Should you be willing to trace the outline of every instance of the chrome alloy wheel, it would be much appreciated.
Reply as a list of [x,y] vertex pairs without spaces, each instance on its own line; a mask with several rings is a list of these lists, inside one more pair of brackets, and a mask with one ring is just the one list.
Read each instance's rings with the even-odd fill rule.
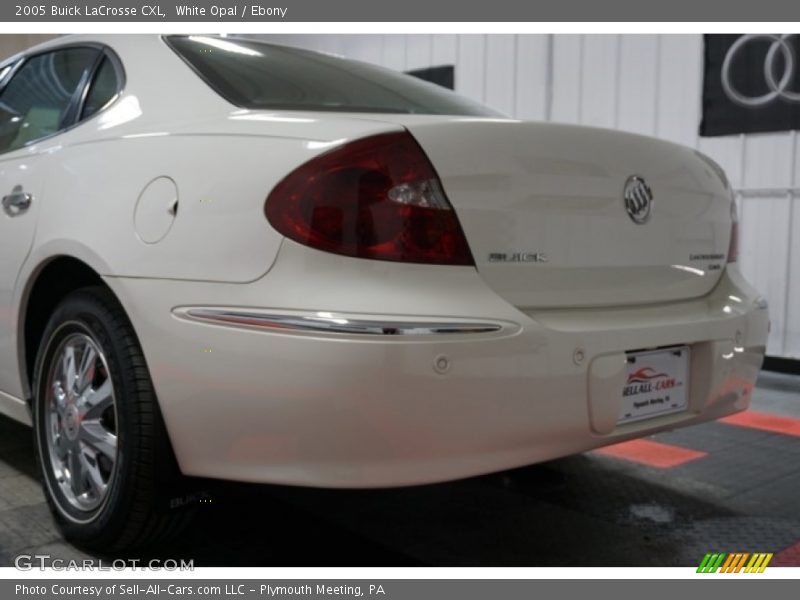
[[103,351],[93,339],[84,333],[72,333],[63,340],[55,351],[48,370],[45,409],[45,434],[53,477],[65,499],[78,511],[91,512],[101,506],[106,498],[114,475],[118,457],[116,404],[113,386]]

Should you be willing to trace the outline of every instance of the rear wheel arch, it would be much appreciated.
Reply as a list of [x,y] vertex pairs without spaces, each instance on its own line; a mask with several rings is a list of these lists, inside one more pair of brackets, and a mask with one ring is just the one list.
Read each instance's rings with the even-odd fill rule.
[[161,415],[146,363],[134,329],[124,309],[108,286],[89,285],[68,293],[49,316],[37,350],[33,375],[32,416],[37,463],[41,470],[44,491],[57,522],[66,538],[82,547],[107,551],[119,551],[147,545],[178,532],[191,519],[191,511],[174,511],[175,499],[183,499],[190,482],[181,476]]
[[99,286],[108,289],[113,294],[97,271],[80,259],[66,255],[59,255],[49,259],[38,266],[25,287],[20,304],[18,331],[18,345],[20,373],[25,397],[30,400],[32,396],[32,381],[38,348],[48,320],[50,316],[61,301],[72,292],[85,287]]
[[[40,265],[29,278],[20,303],[19,320],[20,368],[30,405],[37,449],[40,445],[42,388],[43,356],[59,329],[54,332],[52,322],[72,306],[73,314],[70,326],[90,318],[88,322],[95,322],[103,316],[114,327],[105,331],[106,346],[117,348],[113,355],[118,373],[125,372],[126,406],[137,415],[138,423],[132,430],[143,436],[137,443],[136,477],[134,486],[139,492],[129,514],[137,526],[123,527],[120,518],[111,513],[96,524],[88,524],[84,529],[59,517],[59,523],[68,538],[89,548],[135,547],[178,533],[191,518],[194,505],[201,494],[203,483],[186,478],[182,475],[150,381],[148,365],[142,353],[135,329],[119,296],[90,265],[74,257],[59,255]],[[37,450],[37,461],[41,466],[45,485],[49,464],[41,461],[42,452]],[[128,441],[119,450],[129,453],[134,442],[129,430]],[[79,315],[74,310],[77,299],[81,299],[87,309]]]

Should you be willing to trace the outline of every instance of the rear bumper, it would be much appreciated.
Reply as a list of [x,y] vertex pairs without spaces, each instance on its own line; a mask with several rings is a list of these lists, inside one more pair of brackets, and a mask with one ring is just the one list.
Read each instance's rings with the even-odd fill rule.
[[[711,295],[693,301],[620,309],[545,310],[523,313],[489,291],[472,269],[444,269],[416,290],[387,275],[387,289],[373,293],[369,303],[389,311],[347,311],[348,274],[338,269],[339,287],[292,291],[299,298],[287,305],[280,268],[255,283],[240,285],[108,278],[108,282],[122,300],[140,337],[178,462],[187,475],[246,481],[333,487],[372,487],[420,484],[464,477],[530,464],[666,429],[690,425],[746,409],[763,356],[769,321],[765,306],[731,266]],[[616,419],[621,407],[620,374],[609,372],[608,363],[624,364],[625,350],[687,344],[692,350],[688,411],[617,427]],[[443,321],[441,306],[450,306],[447,320],[501,324],[498,330],[428,335],[363,335],[358,333],[285,330],[237,324],[216,324],[187,318],[186,307],[213,307],[301,316],[329,310],[356,320]],[[395,267],[378,265],[380,278]],[[426,267],[409,275],[409,286]],[[305,280],[294,287],[315,285]]]

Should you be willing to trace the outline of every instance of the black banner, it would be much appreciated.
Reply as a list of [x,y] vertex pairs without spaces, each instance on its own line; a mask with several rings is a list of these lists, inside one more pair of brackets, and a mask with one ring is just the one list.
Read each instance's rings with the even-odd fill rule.
[[800,34],[748,34],[744,35],[706,35],[703,95],[703,116],[700,128],[700,135],[712,136],[743,133],[800,130]]
[[406,73],[428,82],[434,83],[448,89],[454,90],[454,65],[445,65],[406,71]]
[[[0,581],[0,592],[4,598],[40,600],[125,600],[138,597],[155,600],[191,597],[195,600],[217,600],[234,596],[233,600],[296,600],[300,598],[315,600],[354,600],[361,599],[384,600],[469,600],[534,598],[645,597],[649,600],[672,600],[677,597],[698,596],[700,591],[729,600],[747,600],[757,595],[762,597],[791,598],[796,591],[796,580],[769,578],[755,574],[725,576],[715,575],[697,575],[688,568],[690,579],[684,579],[676,572],[664,573],[669,579],[574,579],[570,580],[542,579],[369,579],[205,579],[201,578],[157,579],[134,578],[132,573],[111,579],[68,578],[56,579],[33,578]],[[522,568],[514,573],[525,573]]]
[[640,0],[561,0],[557,2],[508,0],[462,0],[450,2],[432,2],[428,0],[405,0],[401,2],[377,2],[373,0],[220,0],[194,0],[165,3],[149,0],[16,0],[12,2],[0,2],[0,21],[36,23],[73,22],[277,22],[288,21],[311,22],[392,22],[548,22],[635,21],[708,22],[789,22],[798,20],[797,0],[727,0],[723,2],[688,0],[671,0],[667,2],[644,2]]

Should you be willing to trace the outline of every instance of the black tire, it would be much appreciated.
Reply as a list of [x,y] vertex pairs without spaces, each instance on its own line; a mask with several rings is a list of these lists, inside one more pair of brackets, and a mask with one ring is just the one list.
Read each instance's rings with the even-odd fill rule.
[[[170,510],[168,496],[181,487],[182,479],[170,446],[143,354],[132,326],[113,294],[104,287],[90,287],[71,293],[55,309],[46,326],[37,355],[33,383],[33,412],[35,447],[46,497],[57,522],[66,538],[75,545],[108,554],[145,547],[177,533],[188,519],[188,510]],[[116,459],[107,459],[107,484],[96,495],[100,506],[87,510],[75,506],[76,496],[69,500],[71,489],[65,489],[57,476],[61,437],[65,443],[79,444],[73,418],[70,442],[66,437],[66,425],[57,427],[59,443],[48,442],[48,426],[62,417],[53,417],[57,394],[46,392],[54,385],[57,351],[68,343],[69,336],[74,340],[86,335],[104,355],[104,364],[90,372],[102,371],[102,379],[108,378],[113,388],[113,414],[104,413],[116,435]],[[61,402],[61,406],[79,403],[73,399]],[[90,463],[99,471],[100,459]],[[84,418],[78,417],[79,427]]]

